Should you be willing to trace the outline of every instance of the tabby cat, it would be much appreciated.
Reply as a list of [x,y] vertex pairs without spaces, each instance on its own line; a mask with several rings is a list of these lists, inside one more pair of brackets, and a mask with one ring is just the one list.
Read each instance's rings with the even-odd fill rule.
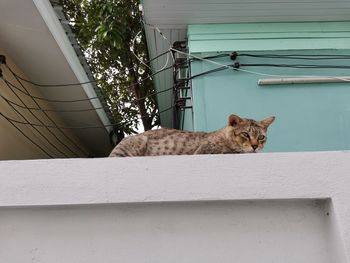
[[210,154],[248,153],[252,153],[262,151],[267,139],[266,135],[268,126],[274,121],[275,117],[271,117],[258,121],[242,118],[233,114],[228,117],[228,125],[224,128],[210,133],[202,132],[191,132],[173,129],[168,129],[164,128],[160,129],[147,131],[140,134],[124,138],[110,153],[110,157],[145,156],[172,155]]

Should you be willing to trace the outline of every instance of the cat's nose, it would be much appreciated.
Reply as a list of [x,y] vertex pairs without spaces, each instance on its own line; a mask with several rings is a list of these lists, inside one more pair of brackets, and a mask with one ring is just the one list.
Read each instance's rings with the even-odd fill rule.
[[252,145],[253,150],[255,151],[258,147],[258,145]]

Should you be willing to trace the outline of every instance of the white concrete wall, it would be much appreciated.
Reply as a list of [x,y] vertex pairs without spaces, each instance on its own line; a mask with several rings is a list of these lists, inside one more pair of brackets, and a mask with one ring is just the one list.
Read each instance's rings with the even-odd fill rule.
[[183,156],[148,158],[127,158],[15,161],[0,162],[0,262],[190,262],[347,262],[350,254],[350,194],[348,190],[350,185],[350,152],[325,152],[321,153],[284,153],[239,155]]

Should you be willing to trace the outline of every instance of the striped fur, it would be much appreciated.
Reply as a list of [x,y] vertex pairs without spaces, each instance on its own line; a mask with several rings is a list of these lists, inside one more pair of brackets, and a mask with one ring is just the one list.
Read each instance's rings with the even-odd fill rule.
[[236,115],[230,115],[228,118],[228,125],[224,128],[210,133],[200,132],[193,132],[162,128],[163,129],[152,130],[136,135],[130,136],[123,139],[110,153],[110,157],[154,156],[165,155],[180,155],[203,154],[218,154],[241,153],[249,153],[258,152],[262,150],[266,142],[266,135],[268,126],[274,121],[275,117],[270,117],[261,121],[257,121],[249,119],[241,118]]

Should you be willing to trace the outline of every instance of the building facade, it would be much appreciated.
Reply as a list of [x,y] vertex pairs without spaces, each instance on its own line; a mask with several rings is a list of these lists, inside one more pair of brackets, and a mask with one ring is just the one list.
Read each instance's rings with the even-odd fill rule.
[[[226,117],[232,113],[245,117],[259,119],[270,116],[277,116],[274,124],[270,127],[266,151],[317,151],[350,149],[350,137],[348,131],[350,127],[349,103],[350,95],[349,85],[350,53],[350,22],[327,22],[309,23],[264,23],[236,24],[190,25],[188,29],[188,51],[190,55],[202,58],[209,57],[207,61],[196,60],[190,63],[190,84],[192,88],[192,98],[193,108],[185,111],[183,128],[198,131],[212,131],[226,124]],[[229,65],[232,67],[217,71],[222,65]]]

